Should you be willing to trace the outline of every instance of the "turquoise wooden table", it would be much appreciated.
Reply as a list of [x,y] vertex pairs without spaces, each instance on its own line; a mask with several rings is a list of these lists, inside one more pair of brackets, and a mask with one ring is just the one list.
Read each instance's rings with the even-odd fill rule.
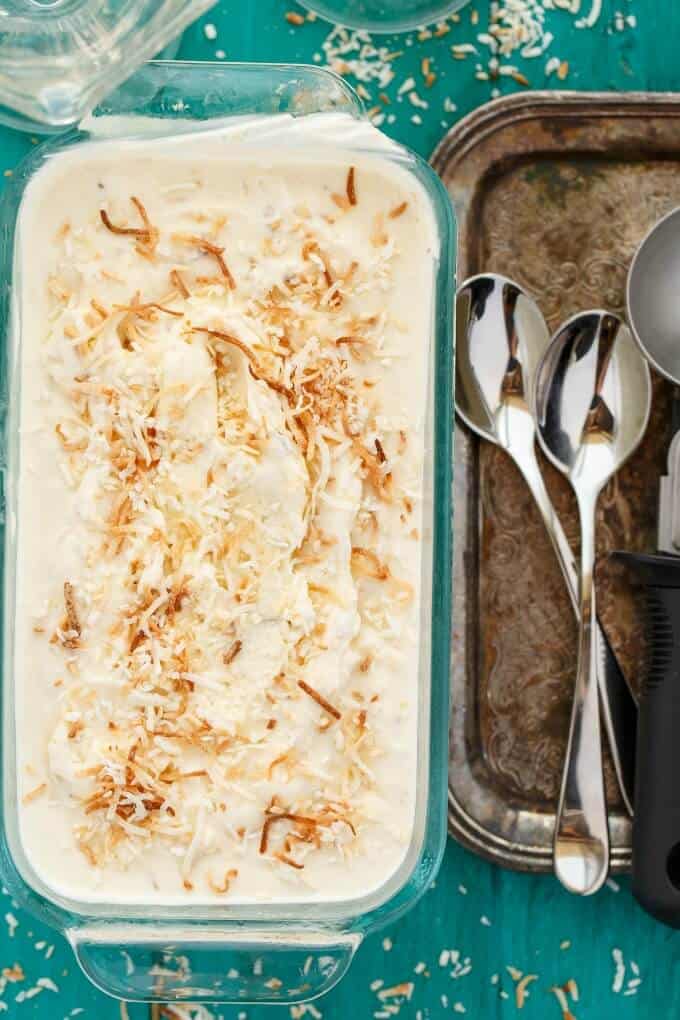
[[[349,977],[324,1000],[296,1010],[223,1007],[213,1013],[187,1010],[167,1013],[168,1018],[246,1020],[290,1016],[294,1017],[423,1020],[465,1013],[476,1020],[516,1017],[521,1006],[521,1020],[638,1020],[680,1016],[680,980],[673,980],[680,965],[680,935],[653,923],[633,904],[625,878],[589,900],[579,901],[565,894],[553,879],[510,874],[484,863],[450,843],[438,881],[414,910],[397,925],[370,938],[360,950]],[[502,68],[517,68],[493,77],[494,59],[485,40],[492,4],[476,0],[461,12],[460,20],[404,37],[374,37],[373,47],[355,49],[321,21],[305,21],[293,0],[224,0],[186,33],[180,52],[182,58],[272,61],[340,62],[385,130],[426,156],[456,118],[488,100],[495,89],[501,94],[527,87],[672,90],[680,87],[680,5],[644,0],[604,0],[595,25],[579,27],[579,19],[597,12],[598,0],[536,0],[525,5],[535,13],[526,23],[535,27],[539,7],[545,13],[544,36],[531,49],[547,48],[542,55],[524,58],[518,52],[499,58]],[[121,1020],[120,1005],[97,993],[79,973],[66,943],[2,896],[0,908],[0,1013],[50,1020],[74,1017]],[[0,130],[0,182],[37,140],[8,130]],[[146,1007],[129,1006],[130,1020],[148,1017]]]

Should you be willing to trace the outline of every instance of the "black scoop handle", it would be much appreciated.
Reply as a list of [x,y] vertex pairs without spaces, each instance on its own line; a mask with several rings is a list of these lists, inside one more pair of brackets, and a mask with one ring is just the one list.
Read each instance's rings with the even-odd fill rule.
[[647,621],[650,658],[647,675],[643,682],[639,702],[633,835],[633,893],[638,902],[654,917],[672,927],[680,928],[680,557],[664,555],[642,555],[617,552],[614,557],[633,569],[645,584],[647,595]]

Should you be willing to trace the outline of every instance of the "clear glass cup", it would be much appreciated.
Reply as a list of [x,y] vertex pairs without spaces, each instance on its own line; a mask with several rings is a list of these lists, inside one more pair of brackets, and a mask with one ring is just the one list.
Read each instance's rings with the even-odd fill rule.
[[0,0],[0,122],[25,130],[42,132],[60,130],[74,123],[145,61],[156,55],[192,21],[214,4],[215,0]]
[[[297,1002],[326,992],[343,976],[365,934],[407,910],[429,886],[439,866],[447,833],[448,707],[451,612],[451,500],[453,319],[455,229],[449,196],[430,167],[416,155],[392,145],[384,147],[384,158],[396,163],[419,181],[430,199],[439,237],[434,314],[428,343],[429,391],[426,412],[425,502],[420,666],[418,675],[419,707],[417,799],[414,833],[402,868],[378,890],[363,899],[333,903],[130,907],[59,900],[41,893],[22,852],[18,823],[13,677],[13,621],[16,565],[15,522],[22,511],[16,496],[21,327],[14,248],[17,215],[25,185],[52,155],[98,138],[183,137],[195,141],[197,133],[236,115],[287,113],[299,117],[321,112],[344,111],[360,122],[365,115],[356,94],[336,74],[314,67],[157,62],[146,65],[97,108],[80,127],[35,149],[7,183],[0,208],[0,328],[5,341],[0,369],[0,423],[5,440],[0,456],[5,533],[1,596],[4,616],[2,712],[3,722],[3,816],[0,825],[0,878],[18,902],[67,936],[85,973],[101,989],[120,998],[140,1001]],[[359,144],[348,137],[346,152],[360,152]]]
[[318,14],[329,21],[353,28],[379,32],[391,32],[404,31],[430,24],[458,10],[470,0],[300,0],[303,6]]

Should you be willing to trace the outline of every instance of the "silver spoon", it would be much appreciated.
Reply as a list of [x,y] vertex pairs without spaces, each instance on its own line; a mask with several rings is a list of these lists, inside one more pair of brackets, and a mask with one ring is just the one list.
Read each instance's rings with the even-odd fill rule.
[[[554,547],[577,620],[579,616],[578,572],[575,558],[549,498],[537,461],[535,447],[535,424],[532,405],[536,371],[550,341],[548,327],[536,303],[514,282],[500,275],[488,273],[472,277],[459,286],[456,304],[457,360],[456,365],[456,409],[463,421],[482,438],[504,448],[513,459],[529,486]],[[613,654],[603,636],[608,658],[598,673],[603,718],[624,803],[632,815],[636,713],[635,704]]]
[[597,669],[604,653],[595,622],[596,604],[593,577],[595,558],[595,512],[600,491],[642,440],[652,403],[650,371],[627,326],[616,316],[604,311],[589,311],[571,318],[558,330],[539,367],[536,380],[535,402],[539,442],[551,462],[569,478],[577,499],[581,528],[581,564],[579,653],[567,753],[554,839],[554,868],[564,886],[578,892],[595,892],[606,880],[609,862],[609,840],[600,744],[600,724],[597,693]]
[[654,369],[677,386],[680,386],[680,334],[679,325],[680,297],[678,286],[680,275],[680,208],[676,208],[657,222],[640,244],[631,263],[627,283],[627,307],[631,328],[641,350]]

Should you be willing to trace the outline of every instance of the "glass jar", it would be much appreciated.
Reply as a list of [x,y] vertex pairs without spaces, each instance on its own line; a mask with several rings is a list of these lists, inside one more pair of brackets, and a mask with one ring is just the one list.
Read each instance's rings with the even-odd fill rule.
[[300,0],[301,4],[331,22],[352,28],[378,32],[390,32],[405,31],[431,24],[453,13],[467,4],[470,0]]
[[192,21],[212,6],[216,0],[0,0],[0,121],[16,128],[37,132],[60,131],[74,123],[145,61],[158,54]]
[[[141,1001],[216,1001],[289,1003],[314,997],[330,989],[343,976],[365,934],[407,910],[429,886],[440,864],[447,832],[447,760],[451,581],[452,329],[455,236],[451,203],[437,176],[419,157],[385,140],[377,151],[415,177],[429,197],[437,228],[436,288],[431,333],[428,338],[429,378],[426,424],[421,644],[418,676],[413,678],[419,689],[418,772],[414,833],[403,865],[382,887],[363,899],[333,903],[130,907],[59,900],[40,891],[23,856],[19,837],[13,675],[13,621],[16,574],[16,521],[22,512],[16,493],[21,329],[15,246],[17,215],[25,187],[51,156],[97,140],[160,137],[187,140],[236,116],[288,114],[301,119],[311,114],[343,111],[360,127],[366,119],[356,94],[334,73],[311,67],[158,62],[146,65],[95,109],[80,127],[37,148],[9,180],[3,196],[0,239],[1,274],[0,315],[5,340],[0,402],[5,440],[2,459],[6,524],[2,592],[4,612],[3,763],[3,819],[0,837],[1,879],[15,898],[43,920],[65,933],[85,973],[99,988],[117,997]],[[343,152],[361,152],[351,132],[345,132]]]

